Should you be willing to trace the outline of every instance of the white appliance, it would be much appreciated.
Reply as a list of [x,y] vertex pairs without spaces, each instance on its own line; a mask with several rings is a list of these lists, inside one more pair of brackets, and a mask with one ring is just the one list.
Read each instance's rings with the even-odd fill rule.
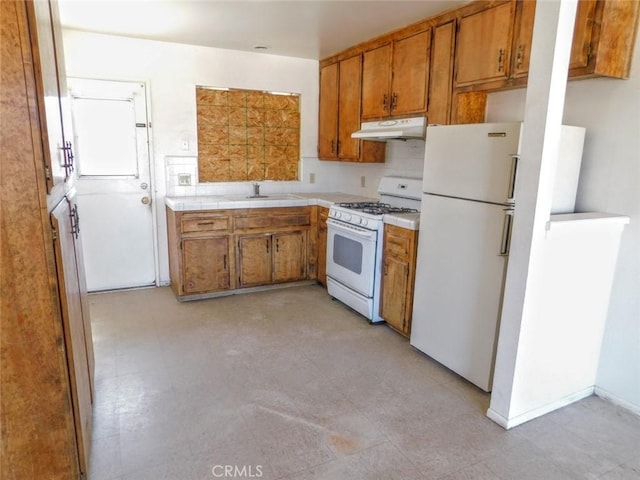
[[364,140],[383,141],[394,139],[419,139],[424,140],[426,128],[426,119],[423,115],[422,117],[406,118],[402,119],[367,122],[363,122],[359,131],[352,133],[351,137]]
[[[509,249],[513,211],[515,204],[515,185],[520,149],[522,123],[429,126],[427,130],[415,291],[410,343],[417,348],[486,391],[491,390],[498,325],[501,312],[503,287]],[[574,208],[585,130],[579,127],[563,126],[553,199],[553,213],[572,212]]]
[[379,314],[379,305],[381,274],[382,236],[384,225],[384,215],[399,215],[418,212],[422,190],[422,179],[395,177],[383,177],[378,188],[380,202],[357,202],[333,204],[330,208],[327,223],[327,284],[328,292],[332,297],[341,301],[374,323],[383,321]]

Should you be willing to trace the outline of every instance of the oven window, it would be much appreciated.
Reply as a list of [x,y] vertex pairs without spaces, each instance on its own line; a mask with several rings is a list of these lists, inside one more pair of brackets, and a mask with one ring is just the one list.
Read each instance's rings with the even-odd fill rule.
[[357,241],[336,234],[334,237],[333,262],[357,274],[361,274],[362,270],[363,248],[363,244]]

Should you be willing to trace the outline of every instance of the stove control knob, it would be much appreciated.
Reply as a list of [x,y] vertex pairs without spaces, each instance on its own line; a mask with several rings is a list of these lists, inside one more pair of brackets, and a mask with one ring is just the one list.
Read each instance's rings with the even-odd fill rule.
[[362,225],[365,226],[368,224],[368,220],[366,219],[362,219],[361,222]]
[[344,216],[344,220],[346,221],[350,221],[352,217],[350,214],[345,214]]
[[363,219],[361,218],[357,218],[357,222],[358,224],[362,224],[363,223]]
[[341,213],[337,211],[335,213],[334,211],[334,216],[335,218],[339,218],[341,217]]

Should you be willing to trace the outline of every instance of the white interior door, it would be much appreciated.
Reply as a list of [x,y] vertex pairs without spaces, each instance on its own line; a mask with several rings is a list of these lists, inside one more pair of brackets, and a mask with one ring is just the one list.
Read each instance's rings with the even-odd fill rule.
[[76,150],[78,205],[83,227],[83,245],[88,291],[98,291],[155,285],[156,275],[150,169],[148,125],[145,85],[141,83],[69,78]]

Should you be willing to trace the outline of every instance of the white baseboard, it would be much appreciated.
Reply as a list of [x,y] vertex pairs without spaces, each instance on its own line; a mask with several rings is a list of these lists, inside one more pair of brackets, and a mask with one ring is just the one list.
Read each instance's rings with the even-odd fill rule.
[[640,405],[634,404],[623,399],[603,388],[596,386],[594,392],[597,396],[607,400],[614,404],[626,409],[627,410],[636,415],[640,415]]
[[507,418],[494,410],[489,408],[486,414],[490,419],[507,430],[563,407],[587,397],[594,393],[594,387],[592,386],[577,392],[551,403],[531,410],[511,418]]

